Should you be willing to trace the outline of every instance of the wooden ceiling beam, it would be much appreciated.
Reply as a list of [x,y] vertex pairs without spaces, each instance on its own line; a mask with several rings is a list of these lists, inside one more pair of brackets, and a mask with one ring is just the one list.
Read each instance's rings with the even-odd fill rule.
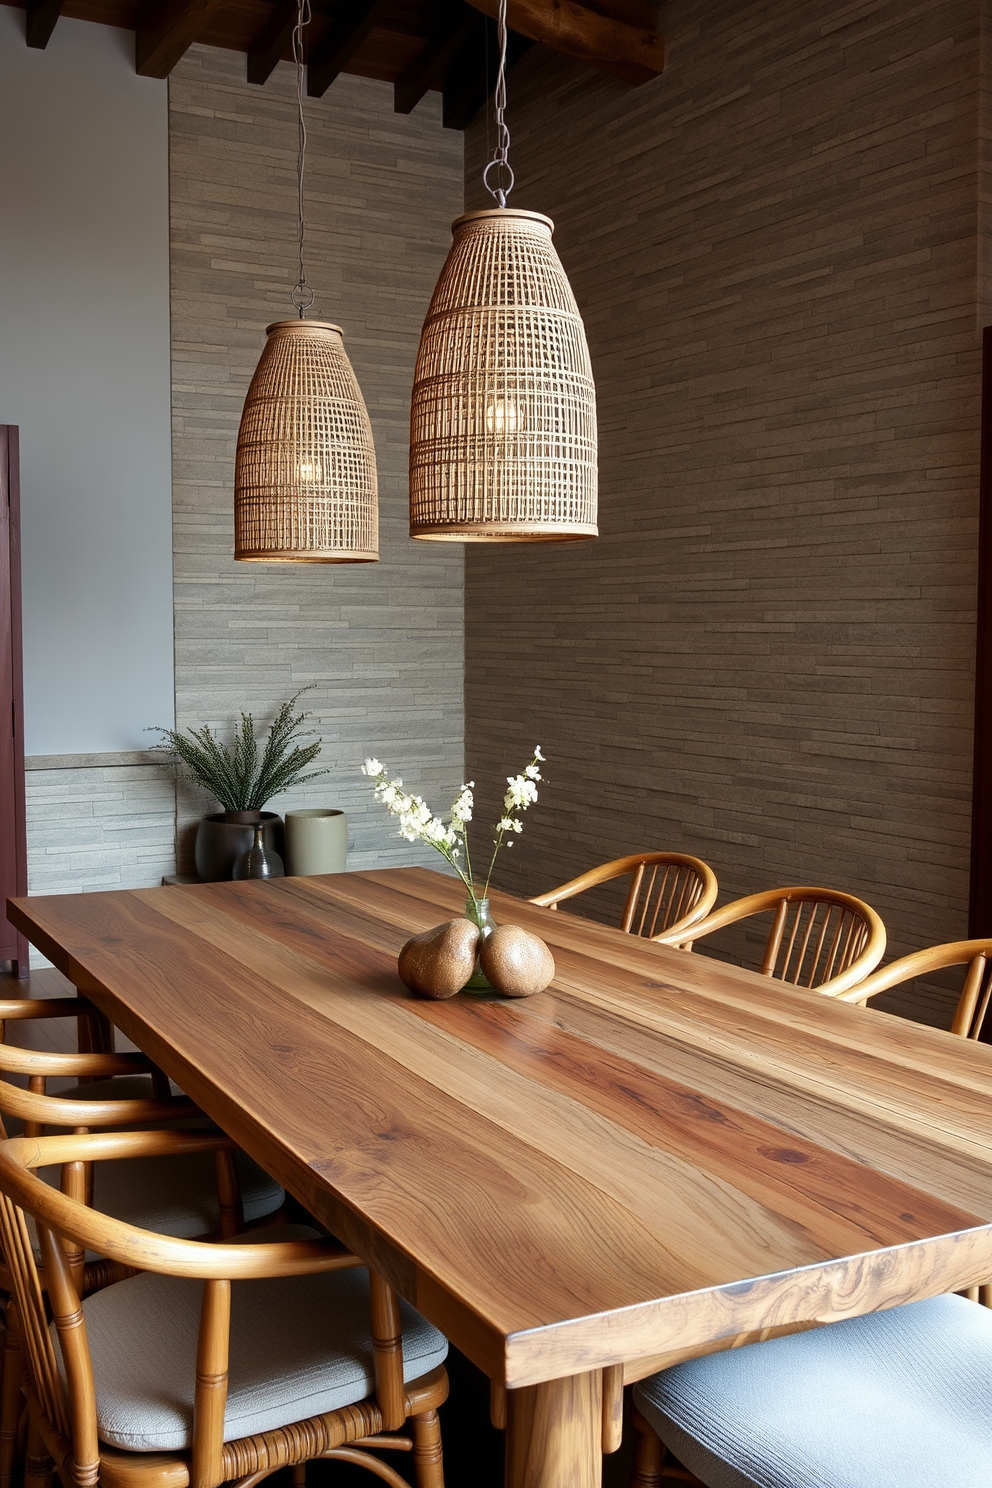
[[283,4],[277,4],[274,13],[247,49],[247,82],[261,86],[266,82],[278,63],[290,49],[297,16],[297,6],[294,0],[284,0]]
[[[442,122],[445,128],[464,129],[494,93],[499,56],[495,23],[487,18],[480,18],[481,22],[474,30],[452,62],[445,77],[443,92]],[[533,40],[511,31],[508,35],[507,50],[507,73],[534,44]]]
[[350,60],[388,8],[389,0],[338,0],[338,4],[320,42],[309,52],[307,70],[307,92],[310,97],[321,97],[345,68]]
[[165,79],[188,49],[198,37],[216,10],[220,7],[222,0],[166,0],[153,6],[142,19],[135,33],[135,55],[136,71],[139,75]]
[[[572,0],[507,0],[507,22],[514,31],[596,68],[609,72],[636,86],[657,77],[664,69],[664,39],[655,29],[632,25],[623,15],[640,13],[632,11],[628,0],[616,4],[616,13],[610,14],[610,0],[600,0],[600,9]],[[495,16],[498,0],[468,0],[469,4],[489,17]]]
[[63,0],[27,0],[26,17],[26,42],[29,47],[41,49],[46,47],[62,10]]
[[476,27],[477,15],[459,0],[446,0],[442,7],[439,24],[428,38],[421,52],[405,73],[396,80],[394,87],[394,112],[409,115],[431,88],[441,87],[448,68]]

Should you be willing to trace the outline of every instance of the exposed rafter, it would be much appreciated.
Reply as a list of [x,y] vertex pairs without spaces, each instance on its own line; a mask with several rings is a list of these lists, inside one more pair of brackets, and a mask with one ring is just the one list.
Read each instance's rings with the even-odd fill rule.
[[389,0],[339,0],[323,39],[309,55],[307,65],[307,91],[310,97],[321,97],[347,65],[356,51],[389,7]]
[[[576,0],[507,0],[507,24],[514,30],[589,65],[614,74],[637,86],[656,77],[664,70],[664,39],[655,28],[632,24],[625,16],[642,14],[642,9],[627,0],[611,5],[609,0],[598,6],[583,4]],[[467,0],[471,5],[488,16],[495,16],[498,0]]]
[[249,47],[247,55],[247,81],[257,85],[265,83],[279,62],[290,49],[297,13],[296,0],[282,0],[276,6],[269,20]]
[[[307,84],[310,97],[321,97],[341,72],[393,83],[395,111],[409,114],[430,90],[442,91],[444,119],[449,128],[463,128],[492,93],[497,51],[491,21],[498,0],[312,0],[313,16],[308,32]],[[73,18],[134,30],[136,70],[146,76],[166,78],[193,42],[246,53],[248,82],[263,84],[271,77],[280,60],[290,58],[296,0],[70,0],[10,0],[26,11],[26,40],[32,48],[46,47],[64,5]],[[637,83],[657,75],[663,64],[663,39],[656,30],[657,0],[508,0],[511,65],[533,44],[542,44]]]
[[394,108],[397,113],[409,114],[430,89],[441,87],[448,68],[476,27],[476,16],[459,0],[445,0],[441,10],[439,22],[415,61],[394,84]]
[[29,47],[42,49],[46,47],[62,10],[63,0],[28,0],[26,16],[26,40]]
[[135,57],[137,73],[143,76],[165,78],[197,38],[220,5],[222,0],[165,0],[152,6],[135,33]]

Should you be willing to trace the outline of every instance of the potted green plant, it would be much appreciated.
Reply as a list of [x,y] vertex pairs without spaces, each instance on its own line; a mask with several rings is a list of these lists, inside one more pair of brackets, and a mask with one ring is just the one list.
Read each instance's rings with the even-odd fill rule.
[[222,743],[207,726],[182,732],[160,727],[149,731],[160,733],[164,742],[157,747],[170,754],[185,777],[212,793],[222,810],[204,817],[198,827],[195,851],[196,870],[202,881],[230,880],[236,859],[252,847],[257,825],[262,824],[265,847],[273,853],[281,850],[279,815],[262,809],[270,799],[290,788],[330,773],[327,769],[306,772],[321,750],[322,742],[301,743],[315,731],[304,726],[312,714],[296,710],[300,691],[280,706],[261,750],[256,739],[254,715],[242,712],[232,746]]

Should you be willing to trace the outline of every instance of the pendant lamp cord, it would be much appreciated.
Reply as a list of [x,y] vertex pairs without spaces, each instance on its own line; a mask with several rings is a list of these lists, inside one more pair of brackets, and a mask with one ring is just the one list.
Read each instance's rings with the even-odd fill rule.
[[[504,207],[514,184],[514,175],[508,159],[510,143],[510,133],[504,117],[506,105],[507,9],[507,0],[499,0],[497,16],[497,32],[499,52],[497,81],[494,98],[496,130],[496,144],[492,159],[487,165],[483,174],[483,181],[500,208]],[[489,174],[495,169],[498,173],[498,184],[490,185]]]
[[300,320],[304,319],[306,310],[313,306],[315,297],[314,292],[307,282],[304,258],[305,235],[304,200],[304,176],[307,135],[304,112],[305,77],[306,73],[303,42],[303,33],[311,18],[311,0],[298,0],[297,18],[292,37],[292,54],[297,70],[298,138],[298,223],[299,279],[292,293],[292,302],[298,310]]

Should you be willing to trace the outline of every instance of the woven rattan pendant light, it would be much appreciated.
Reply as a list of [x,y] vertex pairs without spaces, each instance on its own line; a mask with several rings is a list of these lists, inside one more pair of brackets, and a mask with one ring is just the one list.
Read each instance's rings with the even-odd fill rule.
[[[483,177],[499,206],[459,217],[453,225],[453,242],[423,326],[412,397],[410,463],[411,536],[433,540],[504,541],[564,540],[597,536],[597,438],[595,392],[584,328],[568,281],[552,242],[553,222],[540,214],[505,207],[514,179],[507,160],[509,137],[505,122],[506,3],[499,0],[500,64],[496,95],[497,149]],[[490,187],[488,177],[495,170],[503,184]]]
[[299,280],[292,296],[299,318],[275,322],[267,327],[267,340],[247,394],[238,435],[235,472],[235,558],[242,561],[337,562],[376,561],[378,556],[377,475],[371,426],[362,394],[344,347],[340,326],[304,318],[314,299],[304,268],[303,181],[305,154],[303,31],[310,18],[309,0],[300,0],[293,40],[298,86]]

